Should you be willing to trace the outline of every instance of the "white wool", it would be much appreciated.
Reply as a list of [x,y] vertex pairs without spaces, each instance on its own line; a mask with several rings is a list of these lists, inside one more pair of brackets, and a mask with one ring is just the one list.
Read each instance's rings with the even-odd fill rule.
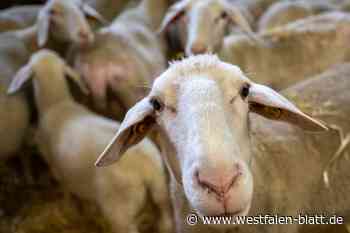
[[[29,64],[32,68],[36,102],[39,111],[38,142],[41,154],[45,159],[57,179],[72,193],[81,198],[96,202],[105,216],[111,223],[113,231],[120,233],[137,232],[138,224],[137,217],[141,214],[156,214],[143,209],[149,203],[154,203],[159,212],[157,226],[160,232],[171,232],[170,206],[165,175],[158,150],[151,142],[146,139],[130,150],[120,163],[107,169],[94,167],[94,162],[98,156],[108,144],[119,127],[119,123],[97,115],[78,103],[71,98],[65,78],[67,66],[58,55],[47,50],[43,50],[33,55]],[[68,77],[75,72],[70,70]]]

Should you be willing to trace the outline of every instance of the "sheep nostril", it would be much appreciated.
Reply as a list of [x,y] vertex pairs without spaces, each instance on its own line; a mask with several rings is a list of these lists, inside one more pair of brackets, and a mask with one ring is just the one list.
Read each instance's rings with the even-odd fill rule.
[[215,176],[202,176],[199,170],[198,169],[195,173],[195,178],[197,182],[202,188],[207,190],[209,194],[211,192],[215,193],[218,197],[224,197],[232,188],[234,186],[238,179],[242,174],[242,172],[239,164],[235,164],[233,169],[229,174],[229,175],[225,174],[214,177]]

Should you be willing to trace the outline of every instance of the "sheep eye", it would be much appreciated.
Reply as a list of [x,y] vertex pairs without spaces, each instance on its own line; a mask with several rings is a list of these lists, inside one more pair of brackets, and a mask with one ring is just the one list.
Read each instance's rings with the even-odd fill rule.
[[136,125],[134,128],[134,133],[139,134],[145,134],[147,130],[147,128],[146,124],[141,124],[143,123]]
[[155,99],[151,99],[150,102],[154,109],[154,110],[159,111],[161,111],[163,109],[163,105],[162,104],[159,100],[154,98]]
[[220,22],[222,20],[227,18],[228,16],[228,15],[224,10],[215,20],[216,22]]
[[49,13],[52,15],[56,15],[57,13],[58,12],[54,9],[50,9]]
[[240,92],[240,94],[243,99],[247,98],[247,97],[249,94],[250,89],[250,85],[248,84],[244,84],[241,89]]
[[222,12],[220,16],[220,17],[224,19],[228,17],[228,14],[226,12]]
[[49,10],[49,14],[52,15],[61,15],[61,12],[58,10],[53,8]]

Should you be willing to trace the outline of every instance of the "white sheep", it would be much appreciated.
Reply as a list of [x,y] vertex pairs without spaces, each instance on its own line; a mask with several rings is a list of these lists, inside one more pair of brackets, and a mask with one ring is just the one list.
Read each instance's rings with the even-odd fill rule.
[[182,48],[184,48],[186,55],[195,54],[199,54],[207,52],[216,52],[220,50],[224,36],[226,36],[230,28],[233,24],[237,24],[240,29],[248,35],[255,41],[260,41],[254,34],[249,23],[249,13],[235,4],[225,0],[182,0],[174,4],[169,9],[165,17],[159,30],[161,32],[167,32],[175,22],[178,29],[175,36],[174,33],[170,33],[170,41],[179,40]]
[[[349,144],[345,149],[342,156],[335,160],[333,158],[343,140],[350,132],[349,116],[350,112],[350,95],[349,91],[350,85],[350,63],[337,66],[297,84],[283,91],[282,94],[292,100],[304,110],[326,122],[329,127],[336,129],[323,134],[312,134],[297,130],[291,126],[279,123],[273,123],[260,117],[252,116],[251,123],[252,147],[254,151],[254,159],[252,163],[252,170],[256,178],[254,187],[255,191],[254,197],[256,201],[252,206],[250,215],[262,214],[272,212],[281,215],[290,215],[295,216],[300,213],[336,215],[344,217],[345,223],[349,223],[349,197],[350,187],[347,183],[350,177],[348,172],[350,164],[345,155],[350,152]],[[314,225],[312,230],[306,226],[294,224],[287,226],[259,226],[259,232],[346,232],[343,225]],[[328,168],[329,180],[329,186],[325,183],[324,176],[325,168]],[[247,232],[247,227],[242,227],[239,232]],[[332,161],[331,167],[327,165]],[[339,135],[338,128],[341,132]]]
[[44,46],[59,51],[64,54],[68,46],[73,43],[82,46],[86,46],[94,41],[94,34],[87,20],[87,17],[92,17],[102,22],[104,18],[100,15],[92,8],[80,0],[49,0],[39,11],[35,25],[25,29],[12,32],[13,33],[27,43],[28,48],[33,52]]
[[134,1],[126,0],[122,1],[116,0],[85,0],[85,2],[98,11],[106,20],[111,21],[126,7],[128,6],[129,2],[133,2]]
[[284,1],[278,2],[270,6],[262,16],[259,20],[258,25],[258,31],[261,32],[272,29],[272,28],[282,26],[294,21],[324,12],[329,11],[336,10],[337,8],[329,3],[316,1],[315,2],[302,0],[296,1]]
[[264,47],[251,43],[247,37],[234,35],[226,37],[219,55],[222,60],[239,66],[245,72],[252,74],[252,79],[261,83],[272,86],[276,89],[283,89],[300,81],[326,70],[334,65],[349,61],[350,55],[348,48],[348,36],[350,29],[350,14],[343,12],[329,12],[301,19],[283,26],[259,34],[261,38],[272,46],[268,47]]
[[281,0],[234,0],[235,4],[240,5],[238,6],[243,7],[248,10],[251,14],[253,18],[254,24],[258,21],[258,20],[271,5]]
[[[33,55],[28,63],[16,75],[9,88],[9,93],[15,93],[26,82],[32,79],[34,84],[35,100],[39,115],[39,120],[37,134],[39,147],[42,155],[47,162],[56,178],[70,191],[79,197],[88,200],[97,202],[105,215],[111,223],[114,232],[123,233],[138,233],[138,216],[144,212],[146,204],[153,201],[159,213],[158,224],[159,232],[171,232],[171,214],[170,202],[167,189],[166,179],[159,153],[155,146],[148,140],[144,140],[137,146],[131,149],[121,163],[106,170],[94,168],[94,162],[110,141],[119,127],[118,123],[92,113],[88,109],[74,101],[70,93],[65,76],[70,77],[84,92],[88,91],[77,73],[69,67],[65,63],[56,53],[46,50],[41,50]],[[138,127],[136,131],[147,130]],[[155,212],[147,214],[157,214]]]
[[[140,133],[132,130],[139,127],[156,130],[160,134],[162,155],[171,174],[172,194],[178,232],[224,232],[226,227],[205,225],[191,226],[185,224],[186,216],[193,211],[199,215],[220,216],[243,216],[249,214],[265,213],[287,215],[299,210],[311,208],[308,198],[303,198],[304,202],[298,203],[293,198],[305,192],[316,192],[309,183],[320,178],[304,174],[316,158],[310,159],[310,163],[306,164],[309,153],[297,154],[306,147],[297,146],[293,143],[305,144],[302,137],[298,138],[300,131],[281,122],[287,122],[311,131],[322,131],[328,128],[323,124],[302,112],[285,98],[268,87],[254,83],[245,76],[237,66],[222,62],[216,56],[210,55],[201,55],[188,58],[170,65],[169,69],[156,79],[149,94],[129,110],[115,137],[96,162],[96,166],[106,166],[120,159],[123,153],[147,134],[148,129]],[[275,151],[276,161],[271,161],[266,157],[271,156],[252,143],[249,136],[255,136],[255,131],[250,131],[250,123],[263,120],[254,114],[249,116],[250,111],[276,121],[287,138],[290,132],[290,140],[285,142],[284,147]],[[269,138],[277,140],[275,145],[283,141],[284,136],[279,136],[279,131],[268,132]],[[343,214],[341,204],[337,203],[334,213]],[[317,202],[318,210],[330,210],[321,202]],[[293,159],[297,166],[286,168]],[[286,164],[281,164],[279,157],[286,159]],[[327,198],[328,192],[323,190],[322,196]],[[313,152],[316,157],[323,151]],[[270,182],[276,182],[275,186],[269,187]],[[302,171],[305,177],[301,178],[302,174],[294,171]],[[346,200],[348,211],[349,196]],[[298,187],[297,191],[289,188]],[[260,225],[256,227],[267,230]],[[276,197],[274,201],[268,198]],[[286,209],[287,202],[290,209]],[[253,141],[259,141],[260,137]]]
[[[103,114],[108,114],[117,119],[122,119],[126,111],[145,95],[146,91],[146,87],[150,85],[155,77],[161,73],[166,67],[165,50],[163,39],[158,37],[155,32],[159,26],[167,8],[168,4],[168,0],[143,0],[137,7],[126,10],[113,21],[111,25],[100,29],[96,34],[96,42],[87,48],[74,48],[70,53],[69,58],[70,62],[82,75],[88,85],[92,95],[94,109]],[[111,95],[108,94],[108,90],[111,90]]]
[[24,92],[11,96],[7,96],[7,89],[11,81],[12,77],[16,72],[26,61],[25,57],[29,57],[29,54],[25,46],[21,41],[17,40],[10,36],[3,34],[0,37],[0,107],[0,135],[1,139],[0,148],[0,160],[2,161],[14,155],[22,145],[24,141],[29,125],[29,109]]
[[[31,26],[35,23],[38,15],[43,5],[18,5],[20,6],[15,6],[5,9],[0,12],[0,30],[3,31],[10,29],[14,30]],[[67,3],[73,4],[77,4],[84,14],[88,19],[91,26],[98,26],[107,22],[104,16],[105,15],[117,14],[125,4],[125,0],[119,3],[113,0],[91,0],[87,1],[74,0]],[[100,10],[102,12],[108,14],[100,14]],[[65,1],[56,1],[59,2],[65,3]],[[98,22],[97,21],[95,25],[96,18]],[[96,14],[97,11],[99,14]],[[49,1],[45,2],[48,3]],[[115,6],[118,5],[118,7]]]
[[37,50],[39,46],[43,46],[46,41],[54,41],[50,45],[57,44],[70,44],[74,43],[83,44],[92,39],[93,34],[80,8],[83,6],[74,4],[82,4],[78,1],[62,0],[50,0],[40,11],[36,25],[31,28],[3,33],[0,36],[0,64],[1,68],[0,77],[0,102],[1,106],[0,115],[0,134],[3,139],[0,145],[0,159],[8,158],[16,153],[22,144],[28,128],[30,106],[28,106],[24,92],[13,96],[7,96],[6,91],[15,73],[27,60],[30,56],[30,52]]

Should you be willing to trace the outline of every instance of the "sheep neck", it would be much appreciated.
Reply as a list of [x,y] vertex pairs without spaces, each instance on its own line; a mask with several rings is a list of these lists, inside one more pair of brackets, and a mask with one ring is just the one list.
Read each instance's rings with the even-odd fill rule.
[[38,107],[40,113],[44,113],[54,106],[60,103],[67,101],[72,101],[72,97],[69,91],[69,88],[67,83],[62,76],[62,74],[51,72],[50,74],[46,73],[37,75],[44,78],[37,78],[34,82],[35,96],[36,104]]

